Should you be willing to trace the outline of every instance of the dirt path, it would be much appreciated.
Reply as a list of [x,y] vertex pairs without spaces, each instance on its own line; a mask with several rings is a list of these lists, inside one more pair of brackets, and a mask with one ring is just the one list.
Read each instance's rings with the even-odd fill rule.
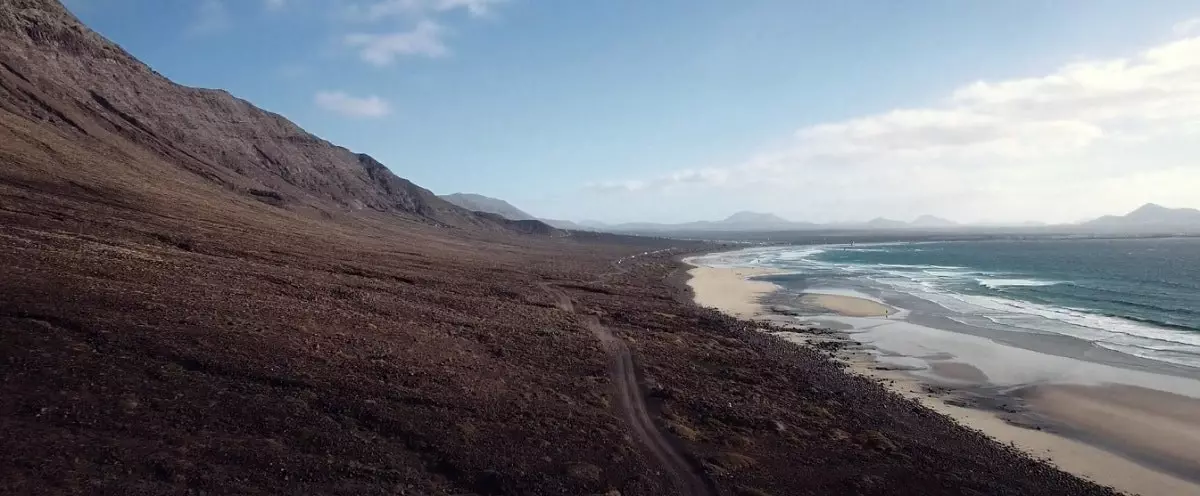
[[573,303],[567,294],[547,283],[539,283],[538,286],[552,296],[555,301],[555,306],[561,310],[572,313],[574,313],[574,308]]
[[[577,314],[573,303],[567,294],[547,283],[540,283],[539,286],[554,298],[558,308],[576,314],[582,324],[594,334],[614,360],[610,368],[610,375],[617,389],[617,405],[622,415],[629,425],[635,438],[645,446],[674,481],[681,495],[716,495],[715,491],[700,472],[670,441],[656,426],[648,408],[638,380],[638,372],[631,352],[625,341],[618,337],[593,314]],[[615,273],[625,272],[632,257],[614,262]]]

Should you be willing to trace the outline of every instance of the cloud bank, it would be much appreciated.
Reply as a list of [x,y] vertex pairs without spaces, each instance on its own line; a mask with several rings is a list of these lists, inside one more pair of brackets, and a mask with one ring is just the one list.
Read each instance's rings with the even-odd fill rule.
[[432,21],[425,20],[417,24],[412,30],[385,34],[369,34],[357,33],[346,35],[345,42],[348,46],[360,48],[360,58],[369,63],[378,66],[391,65],[399,56],[416,55],[434,58],[446,55],[449,51],[442,39],[444,29]]
[[[767,209],[817,221],[888,214],[905,218],[929,212],[968,221],[986,218],[1068,221],[1099,213],[1118,212],[1149,200],[1192,207],[1200,200],[1200,140],[1200,37],[1186,37],[1144,50],[1131,57],[1071,63],[1043,76],[966,83],[931,107],[898,109],[842,121],[823,123],[798,129],[789,144],[726,167],[678,171],[659,176],[592,182],[587,188],[606,195],[624,195],[626,201],[666,194],[682,196],[721,193],[732,210],[746,208]],[[1176,26],[1175,32],[1192,32],[1200,23],[1186,22]]]
[[380,67],[392,65],[402,57],[411,56],[438,58],[450,54],[445,38],[450,32],[439,19],[463,11],[470,17],[481,17],[490,15],[503,0],[382,0],[372,3],[346,5],[342,16],[351,22],[366,25],[385,24],[405,26],[399,29],[393,28],[380,32],[353,31],[343,37],[343,44],[357,50],[360,58],[367,63]]

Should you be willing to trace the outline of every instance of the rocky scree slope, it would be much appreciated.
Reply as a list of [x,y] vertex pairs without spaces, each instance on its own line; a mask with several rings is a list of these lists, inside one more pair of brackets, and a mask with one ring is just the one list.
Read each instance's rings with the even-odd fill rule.
[[[436,225],[503,230],[503,226],[440,199],[431,192],[397,176],[369,155],[357,154],[312,135],[280,115],[263,110],[224,91],[193,88],[173,83],[84,25],[55,0],[0,0],[0,110],[37,122],[52,124],[65,138],[103,149],[116,160],[137,160],[144,151],[209,182],[281,208],[323,214],[339,211],[369,210],[398,214]],[[142,150],[130,153],[131,144]]]

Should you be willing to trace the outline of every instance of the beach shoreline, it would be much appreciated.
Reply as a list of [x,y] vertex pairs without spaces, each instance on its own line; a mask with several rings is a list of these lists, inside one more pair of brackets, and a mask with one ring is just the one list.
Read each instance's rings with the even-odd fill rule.
[[[990,388],[988,375],[973,364],[950,355],[924,358],[926,367],[904,365],[904,360],[916,357],[891,357],[883,362],[877,351],[858,345],[851,333],[813,335],[805,331],[813,325],[801,325],[791,309],[800,309],[802,315],[813,315],[811,321],[825,327],[837,323],[837,317],[880,320],[893,310],[879,301],[846,295],[806,294],[791,300],[789,307],[765,303],[777,303],[783,287],[750,278],[777,272],[769,269],[697,267],[689,271],[688,284],[697,303],[739,318],[773,322],[790,330],[775,333],[781,338],[802,345],[834,341],[843,343],[836,355],[852,372],[880,381],[890,389],[964,425],[987,434],[1002,443],[1014,445],[1035,458],[1048,460],[1063,470],[1125,492],[1144,494],[1200,494],[1200,477],[1186,477],[1180,474],[1200,473],[1200,449],[1200,422],[1179,417],[1178,409],[1200,409],[1200,400],[1145,388],[1129,386],[1031,384],[1018,388]],[[1126,428],[1130,424],[1152,431],[1147,436]],[[821,312],[832,315],[827,321],[820,318]],[[1172,408],[1154,408],[1164,402]]]
[[688,272],[687,286],[691,288],[694,302],[703,307],[714,308],[735,317],[749,319],[762,315],[764,308],[759,301],[761,297],[779,290],[781,287],[773,283],[750,279],[751,277],[774,274],[780,272],[769,269],[749,268],[721,268],[694,266]]

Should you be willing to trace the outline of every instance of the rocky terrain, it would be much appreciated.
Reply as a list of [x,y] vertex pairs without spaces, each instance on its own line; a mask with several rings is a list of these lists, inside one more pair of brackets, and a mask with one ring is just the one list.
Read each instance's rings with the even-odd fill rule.
[[771,495],[840,494],[1108,494],[1112,492],[1034,461],[843,371],[819,350],[795,347],[739,322],[690,304],[678,255],[720,246],[593,233],[563,233],[535,221],[506,222],[463,210],[394,175],[372,158],[336,147],[227,93],[176,86],[88,29],[53,0],[0,0],[0,362],[0,494],[482,494],[708,494]]
[[221,90],[190,88],[173,83],[83,25],[56,2],[37,0],[4,0],[0,14],[0,108],[55,129],[65,140],[85,142],[114,159],[140,162],[163,161],[186,172],[188,176],[271,205],[326,214],[333,210],[367,210],[405,214],[436,223],[455,226],[489,227],[487,222],[396,175],[368,155],[354,153],[310,134],[279,115],[264,111]]

